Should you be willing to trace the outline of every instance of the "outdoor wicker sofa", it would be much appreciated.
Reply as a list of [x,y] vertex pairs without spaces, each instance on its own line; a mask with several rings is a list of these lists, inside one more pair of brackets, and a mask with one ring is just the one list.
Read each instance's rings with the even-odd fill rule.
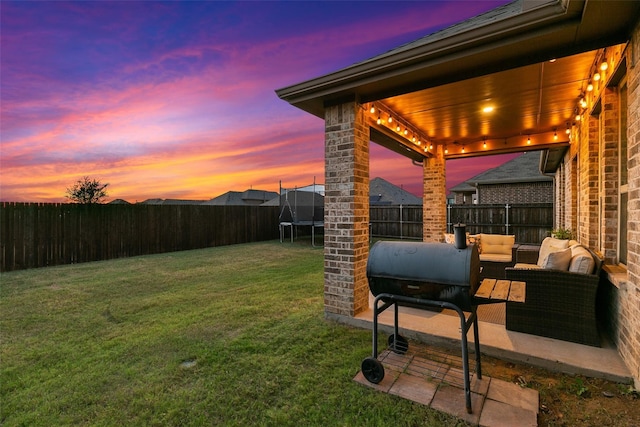
[[[515,267],[509,267],[505,269],[506,279],[526,282],[526,298],[524,303],[506,303],[506,330],[521,332],[594,346],[601,346],[596,317],[596,300],[602,264],[602,258],[586,247],[594,262],[592,270],[587,274],[580,272],[565,271],[553,269],[545,269],[532,265],[528,268],[519,262],[524,260],[519,256]],[[527,251],[520,251],[518,255],[529,256],[524,261],[532,262],[532,253],[530,245]]]

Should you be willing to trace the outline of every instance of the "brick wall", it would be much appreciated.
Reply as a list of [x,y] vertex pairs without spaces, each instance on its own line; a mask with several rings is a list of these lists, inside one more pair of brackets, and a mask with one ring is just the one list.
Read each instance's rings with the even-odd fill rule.
[[619,133],[618,96],[616,87],[607,87],[602,92],[602,111],[600,117],[600,122],[601,186],[601,236],[600,249],[608,263],[616,263],[617,259],[619,188],[619,158],[618,154],[619,140]]
[[423,172],[423,241],[428,242],[442,242],[446,231],[446,185],[445,178],[446,172],[443,146],[437,146],[436,151],[434,156],[424,161]]
[[478,185],[479,204],[494,204],[513,203],[517,204],[536,203],[553,203],[553,181],[545,181],[543,182],[537,182],[506,184]]
[[366,267],[369,245],[368,227],[369,219],[369,129],[366,123],[363,109],[356,102],[326,108],[325,114],[325,193],[324,268],[325,286],[324,291],[325,313],[349,316],[353,316],[367,309],[369,292],[366,277]]
[[638,20],[632,36],[632,41],[627,52],[628,117],[628,169],[629,183],[628,224],[627,281],[623,290],[621,286],[619,303],[620,307],[620,325],[621,335],[618,340],[618,349],[635,379],[635,387],[640,389],[640,80],[640,24]]

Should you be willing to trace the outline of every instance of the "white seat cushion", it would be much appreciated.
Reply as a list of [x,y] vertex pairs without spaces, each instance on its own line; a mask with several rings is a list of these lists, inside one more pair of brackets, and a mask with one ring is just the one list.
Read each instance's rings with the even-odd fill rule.
[[521,269],[541,269],[541,267],[536,264],[517,263],[514,266],[514,268]]
[[511,262],[512,258],[511,254],[507,255],[503,254],[496,254],[483,252],[480,256],[480,261],[499,262],[504,262],[508,263]]

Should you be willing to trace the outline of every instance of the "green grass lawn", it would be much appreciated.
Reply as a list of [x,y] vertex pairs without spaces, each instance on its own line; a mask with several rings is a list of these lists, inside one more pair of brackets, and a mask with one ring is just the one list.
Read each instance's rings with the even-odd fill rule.
[[5,426],[113,425],[176,426],[228,425],[245,426],[447,426],[463,424],[454,418],[388,394],[380,393],[352,381],[363,359],[371,354],[371,331],[355,329],[323,319],[323,250],[302,241],[293,243],[266,242],[6,273],[0,275],[1,392],[0,423]]

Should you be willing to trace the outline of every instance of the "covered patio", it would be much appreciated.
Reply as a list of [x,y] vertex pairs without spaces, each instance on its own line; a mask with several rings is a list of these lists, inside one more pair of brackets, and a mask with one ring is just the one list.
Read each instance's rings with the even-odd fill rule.
[[[350,323],[366,322],[371,303],[365,270],[369,249],[369,141],[378,143],[423,165],[423,241],[442,242],[446,227],[445,160],[526,151],[540,151],[540,172],[555,176],[555,226],[574,230],[580,243],[602,253],[606,262],[602,284],[608,297],[611,346],[594,365],[615,365],[640,388],[640,237],[640,153],[640,95],[638,65],[640,54],[640,3],[625,1],[594,2],[572,0],[516,1],[347,68],[275,91],[281,99],[325,120],[325,313],[328,318]],[[530,362],[559,359],[563,342],[544,344],[531,335],[534,344],[517,350]],[[484,326],[479,333],[484,351],[504,351],[521,338]],[[404,313],[401,322],[410,334],[438,336],[420,329],[436,323],[423,318],[431,314],[417,313],[421,320],[411,320],[414,314]],[[584,353],[584,349],[568,349],[568,353]],[[445,334],[437,339],[452,340]]]

